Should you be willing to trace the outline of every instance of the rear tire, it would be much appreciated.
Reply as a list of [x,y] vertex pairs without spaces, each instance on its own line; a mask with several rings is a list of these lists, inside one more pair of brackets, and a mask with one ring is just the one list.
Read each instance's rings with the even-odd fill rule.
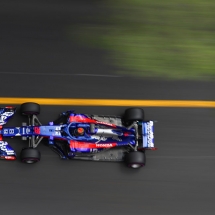
[[26,103],[23,103],[20,108],[20,110],[21,114],[29,116],[36,115],[38,115],[40,112],[40,105],[36,103],[30,102]]
[[145,152],[144,154],[144,152],[136,151],[132,151],[134,152],[129,152],[131,153],[126,154],[125,159],[126,165],[131,168],[135,169],[145,166],[146,162]]
[[33,148],[25,148],[23,149],[22,150],[20,156],[21,160],[23,163],[32,164],[40,161],[41,156],[39,151],[37,149]]
[[126,122],[139,121],[143,121],[144,119],[144,110],[141,108],[130,108],[125,110],[124,119]]

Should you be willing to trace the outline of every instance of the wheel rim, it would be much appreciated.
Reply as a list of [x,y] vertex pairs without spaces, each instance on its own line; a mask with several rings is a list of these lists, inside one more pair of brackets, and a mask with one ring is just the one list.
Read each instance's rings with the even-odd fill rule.
[[139,168],[143,165],[139,164],[131,164],[130,167],[132,168],[136,168],[134,169]]
[[36,163],[38,160],[32,160],[34,159],[31,160],[25,159],[22,161],[28,164]]
[[31,164],[35,162],[36,161],[28,160],[24,162],[28,163],[26,164]]

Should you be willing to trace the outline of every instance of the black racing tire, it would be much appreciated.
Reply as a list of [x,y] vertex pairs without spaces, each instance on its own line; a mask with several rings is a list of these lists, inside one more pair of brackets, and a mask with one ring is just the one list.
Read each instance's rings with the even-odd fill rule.
[[21,160],[21,162],[29,164],[32,164],[40,161],[41,156],[39,150],[38,150],[34,148],[26,148],[22,149],[20,156]]
[[128,152],[130,153],[126,154],[125,158],[125,162],[127,166],[134,169],[140,168],[144,166],[145,166],[146,162],[145,152],[135,151],[131,152]]
[[40,105],[36,103],[30,102],[26,102],[28,103],[23,103],[20,108],[20,111],[22,115],[32,116],[33,115],[38,115],[40,112]]
[[130,109],[126,109],[124,115],[124,119],[126,122],[139,121],[143,121],[144,119],[144,110],[141,108],[128,108]]

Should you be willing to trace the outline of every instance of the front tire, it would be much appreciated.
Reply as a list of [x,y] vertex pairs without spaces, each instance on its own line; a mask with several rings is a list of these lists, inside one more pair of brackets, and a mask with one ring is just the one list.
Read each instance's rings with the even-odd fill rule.
[[40,161],[41,156],[39,151],[37,149],[33,148],[25,148],[23,149],[22,150],[20,156],[21,160],[23,163],[32,164]]
[[33,115],[38,115],[40,112],[40,105],[36,103],[30,102],[26,102],[28,103],[23,103],[20,108],[20,111],[22,115],[32,116]]
[[143,152],[138,151],[135,151],[131,152],[127,154],[126,153],[125,159],[126,165],[131,168],[135,169],[140,168],[144,166],[145,166],[146,162],[146,160],[145,153]]

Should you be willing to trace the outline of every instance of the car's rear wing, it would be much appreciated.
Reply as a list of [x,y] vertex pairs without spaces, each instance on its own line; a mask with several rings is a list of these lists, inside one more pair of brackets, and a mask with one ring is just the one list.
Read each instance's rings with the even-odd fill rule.
[[142,123],[142,135],[143,143],[142,147],[146,149],[156,150],[154,149],[156,149],[154,145],[154,121],[145,121],[143,122]]

